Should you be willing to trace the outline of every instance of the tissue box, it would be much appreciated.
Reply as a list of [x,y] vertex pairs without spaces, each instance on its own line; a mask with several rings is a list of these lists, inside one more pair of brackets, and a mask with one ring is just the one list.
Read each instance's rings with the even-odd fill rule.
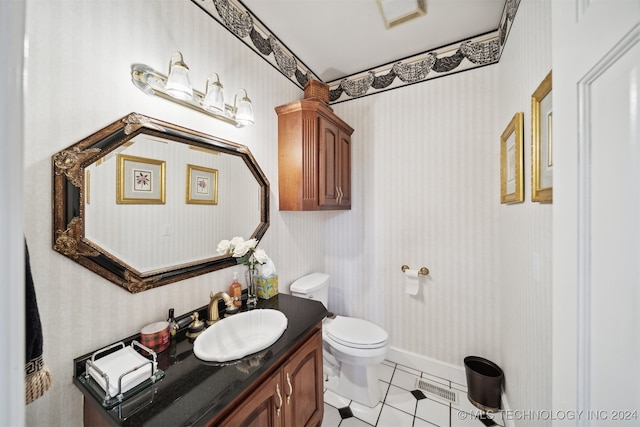
[[269,299],[274,296],[278,294],[278,275],[271,275],[267,277],[258,277],[257,282],[257,294],[258,298],[265,299]]

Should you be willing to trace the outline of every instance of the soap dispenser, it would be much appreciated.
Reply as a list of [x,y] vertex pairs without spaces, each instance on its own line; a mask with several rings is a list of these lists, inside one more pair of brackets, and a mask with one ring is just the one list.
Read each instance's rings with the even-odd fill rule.
[[233,280],[229,288],[229,295],[233,298],[238,298],[238,299],[234,301],[234,305],[238,307],[242,306],[242,300],[241,302],[240,298],[242,294],[242,287],[240,283],[238,281],[238,273],[234,271]]

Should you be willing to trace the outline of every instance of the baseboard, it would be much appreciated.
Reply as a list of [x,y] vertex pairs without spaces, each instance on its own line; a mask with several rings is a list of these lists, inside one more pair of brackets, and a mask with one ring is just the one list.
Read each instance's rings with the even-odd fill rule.
[[395,347],[390,347],[387,354],[386,358],[392,362],[407,366],[416,370],[429,373],[431,375],[450,381],[459,385],[466,389],[466,374],[463,366],[459,366],[421,355],[403,350]]
[[[505,414],[510,414],[512,413],[505,394],[503,390],[501,395],[502,413]],[[515,422],[512,417],[506,417],[506,419],[503,415],[503,419],[504,425],[506,427],[515,427]]]
[[[397,363],[442,379],[450,381],[453,388],[466,393],[467,387],[465,366],[452,364],[390,346],[387,354],[386,359],[392,362]],[[503,390],[501,397],[502,401],[501,403],[502,407],[501,413],[496,413],[495,418],[497,422],[505,427],[515,427],[514,420],[509,417],[503,417],[503,413],[510,413],[510,409],[506,395]],[[480,414],[478,410],[473,410],[474,415]],[[461,408],[459,410],[466,410]]]

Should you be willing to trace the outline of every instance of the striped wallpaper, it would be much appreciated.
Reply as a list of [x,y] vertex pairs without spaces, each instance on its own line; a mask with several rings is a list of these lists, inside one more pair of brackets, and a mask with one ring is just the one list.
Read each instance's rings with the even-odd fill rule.
[[[334,105],[335,112],[354,128],[352,160],[352,210],[335,212],[279,212],[277,204],[277,120],[274,107],[302,97],[302,92],[225,30],[211,25],[210,21],[192,2],[166,2],[113,0],[109,2],[64,1],[27,3],[28,75],[25,103],[25,222],[44,333],[44,360],[55,376],[52,390],[26,408],[27,425],[81,425],[81,394],[71,382],[72,359],[137,331],[144,325],[164,318],[170,306],[180,315],[208,303],[209,292],[228,288],[233,268],[132,295],[51,250],[51,156],[118,118],[134,111],[247,145],[271,182],[271,226],[260,244],[274,260],[280,277],[280,290],[287,293],[292,280],[316,270],[331,274],[330,311],[365,318],[388,329],[393,347],[461,366],[464,355],[479,354],[504,365],[510,401],[529,406],[545,403],[548,378],[536,376],[545,367],[550,323],[548,290],[550,207],[530,203],[506,207],[499,204],[499,135],[516,109],[524,111],[527,123],[529,95],[549,69],[548,1],[522,1],[502,61],[493,65]],[[209,72],[219,72],[228,98],[244,86],[254,104],[256,125],[240,130],[163,100],[146,96],[131,85],[129,71],[131,63],[144,63],[162,70],[173,50],[180,50],[191,70],[193,85],[202,90]],[[415,298],[403,292],[402,264],[417,268],[425,266],[432,270]],[[533,254],[539,254],[539,283],[531,271]],[[47,78],[39,78],[38,70],[47,70]]]

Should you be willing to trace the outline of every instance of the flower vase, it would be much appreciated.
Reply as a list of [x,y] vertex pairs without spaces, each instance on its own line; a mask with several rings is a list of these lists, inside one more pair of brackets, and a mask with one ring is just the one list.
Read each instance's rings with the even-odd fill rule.
[[248,267],[245,271],[245,278],[247,285],[248,298],[247,299],[247,306],[251,307],[256,305],[258,300],[257,295],[257,288],[258,270],[255,268]]

